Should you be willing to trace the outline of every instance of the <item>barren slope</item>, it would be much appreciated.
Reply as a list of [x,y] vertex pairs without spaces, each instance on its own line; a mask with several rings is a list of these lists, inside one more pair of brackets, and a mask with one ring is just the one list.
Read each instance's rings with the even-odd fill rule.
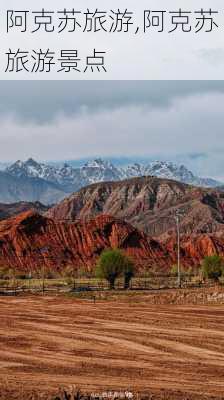
[[153,236],[160,236],[167,237],[175,231],[175,221],[174,216],[177,209],[184,215],[181,219],[181,230],[182,234],[202,233],[212,233],[220,231],[224,231],[224,194],[217,190],[197,188],[192,186],[166,179],[160,179],[153,177],[143,177],[126,180],[121,182],[114,182],[94,184],[83,189],[69,197],[48,211],[47,215],[60,220],[68,219],[72,220],[77,219],[91,218],[104,213],[124,219],[128,222],[140,229]]

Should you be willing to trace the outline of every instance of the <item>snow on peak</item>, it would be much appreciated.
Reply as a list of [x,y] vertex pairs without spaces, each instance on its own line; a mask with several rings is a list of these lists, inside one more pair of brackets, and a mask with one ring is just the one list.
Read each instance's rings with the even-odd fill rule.
[[156,176],[160,178],[164,178],[171,179],[198,186],[218,186],[219,182],[211,179],[201,178],[197,177],[183,165],[178,165],[169,161],[154,161],[147,163],[149,164],[134,163],[125,167],[117,167],[109,161],[98,158],[89,161],[81,167],[73,167],[66,162],[62,167],[53,166],[43,163],[39,163],[30,157],[26,162],[18,161],[7,168],[6,171],[15,176],[37,177],[60,185],[63,189],[69,193],[79,189],[84,186],[94,183],[108,181],[117,181],[134,177],[147,176]]
[[23,162],[21,160],[17,160],[14,164],[16,166],[20,168],[23,166]]
[[100,158],[96,158],[98,159],[91,160],[87,162],[84,166],[84,167],[91,168],[113,168],[113,165],[109,162]]

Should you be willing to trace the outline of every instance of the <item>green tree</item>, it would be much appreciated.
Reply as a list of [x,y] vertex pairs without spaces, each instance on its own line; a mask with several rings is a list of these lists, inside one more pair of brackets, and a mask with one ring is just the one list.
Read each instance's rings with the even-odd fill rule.
[[110,289],[114,289],[116,280],[119,276],[124,275],[125,282],[129,287],[130,280],[134,273],[134,269],[130,259],[125,255],[123,254],[121,250],[117,249],[108,249],[110,250],[105,250],[101,253],[96,270],[96,276],[101,279],[106,279],[109,283]]
[[205,257],[202,263],[202,273],[205,278],[212,279],[216,281],[223,275],[224,271],[224,258],[218,255],[211,255],[213,256],[209,256]]

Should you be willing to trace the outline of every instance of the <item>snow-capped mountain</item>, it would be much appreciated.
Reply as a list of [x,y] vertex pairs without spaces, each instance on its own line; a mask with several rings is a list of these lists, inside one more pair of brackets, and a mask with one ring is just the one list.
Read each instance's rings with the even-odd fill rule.
[[99,182],[110,181],[117,181],[140,176],[155,176],[161,178],[166,178],[198,186],[211,187],[215,187],[220,185],[220,182],[207,178],[201,178],[196,176],[183,165],[177,165],[171,162],[155,161],[146,164],[135,163],[126,167],[118,167],[108,161],[103,160],[99,158],[85,163],[83,166],[75,168],[66,163],[62,167],[54,166],[43,163],[39,163],[31,158],[25,162],[19,161],[6,168],[6,172],[14,177],[23,178],[38,178],[58,185],[65,192],[70,193],[90,184]]
[[107,181],[117,181],[121,180],[122,176],[122,172],[116,167],[111,163],[109,161],[105,161],[101,159],[95,159],[95,160],[87,162],[84,166],[79,169],[81,173],[89,183],[93,183]]
[[124,174],[127,178],[143,176],[155,176],[161,178],[165,178],[178,181],[189,184],[197,186],[208,187],[217,187],[221,183],[213,179],[207,178],[201,178],[195,175],[183,165],[178,165],[174,163],[170,162],[158,161],[153,161],[146,165],[144,165],[137,163],[130,165],[124,170]]
[[217,187],[221,183],[213,179],[207,178],[202,178],[195,175],[183,165],[178,165],[172,162],[168,162],[154,161],[149,164],[149,165],[145,167],[144,172],[145,175],[153,175],[162,178],[166,178],[197,186],[208,187]]
[[51,180],[55,180],[57,175],[57,169],[49,165],[43,163],[39,163],[34,160],[30,158],[25,162],[23,162],[19,160],[7,168],[6,171],[12,175],[19,177],[25,177],[40,178],[51,181]]
[[116,181],[122,179],[122,172],[112,164],[110,162],[99,159],[88,162],[79,168],[74,168],[66,163],[61,167],[52,166],[44,163],[39,163],[31,158],[24,162],[19,160],[7,168],[6,172],[15,177],[23,177],[40,178],[53,183],[60,185],[62,189],[69,193],[72,192],[92,183],[107,181]]

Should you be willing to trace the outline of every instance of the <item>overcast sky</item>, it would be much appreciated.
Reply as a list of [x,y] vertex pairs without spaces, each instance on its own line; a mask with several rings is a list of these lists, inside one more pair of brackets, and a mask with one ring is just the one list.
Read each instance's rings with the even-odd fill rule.
[[4,82],[0,82],[0,162],[33,157],[38,160],[66,160],[100,156],[104,158],[117,157],[143,157],[151,159],[164,159],[183,163],[201,176],[207,176],[224,179],[224,82],[214,81],[152,81],[110,81],[74,81]]

